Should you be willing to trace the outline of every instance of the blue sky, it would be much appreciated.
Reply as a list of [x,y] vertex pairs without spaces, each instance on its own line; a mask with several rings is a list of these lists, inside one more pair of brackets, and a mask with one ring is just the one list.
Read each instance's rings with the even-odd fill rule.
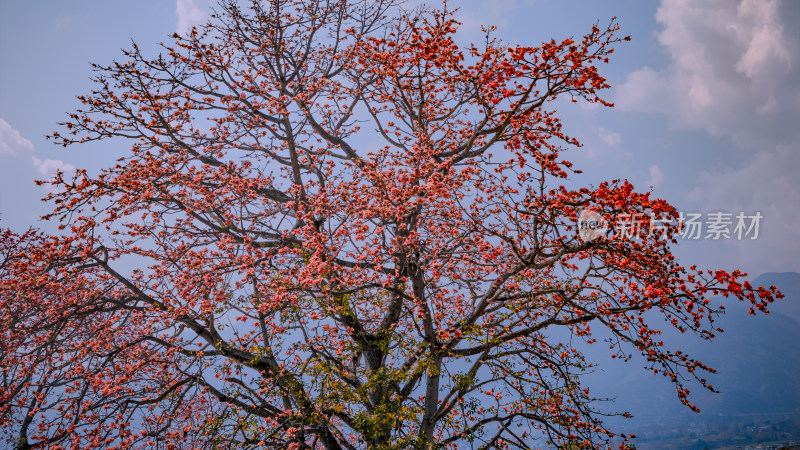
[[[587,105],[563,105],[562,114],[569,133],[585,143],[583,148],[571,150],[569,158],[586,173],[574,181],[593,185],[604,179],[627,178],[641,190],[651,189],[684,212],[733,214],[762,215],[758,239],[683,239],[675,250],[683,263],[723,269],[741,268],[756,274],[767,271],[800,271],[800,240],[796,237],[800,216],[800,102],[800,3],[788,1],[660,1],[615,0],[610,2],[523,0],[450,0],[449,7],[458,7],[463,40],[479,40],[481,24],[498,26],[498,36],[509,42],[526,44],[584,34],[597,21],[603,24],[616,15],[624,33],[634,40],[619,47],[610,65],[600,68],[614,86],[607,96],[618,105],[614,109],[592,108]],[[157,51],[157,43],[207,18],[211,0],[142,0],[134,2],[83,0],[79,2],[1,2],[0,11],[0,225],[21,230],[33,225],[52,231],[54,226],[37,220],[50,207],[38,200],[46,194],[46,188],[33,185],[33,178],[47,179],[58,167],[68,172],[79,166],[93,172],[124,155],[128,143],[111,141],[60,149],[44,138],[79,105],[75,97],[91,89],[89,62],[107,63],[122,56],[120,49],[129,47],[132,39],[153,56]]]

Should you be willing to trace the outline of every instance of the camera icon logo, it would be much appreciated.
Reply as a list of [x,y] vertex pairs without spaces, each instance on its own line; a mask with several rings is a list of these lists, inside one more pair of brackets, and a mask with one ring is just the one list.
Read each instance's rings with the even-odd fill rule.
[[578,220],[578,229],[580,238],[585,242],[591,242],[605,235],[609,227],[608,223],[599,212],[591,209],[585,209],[581,211]]

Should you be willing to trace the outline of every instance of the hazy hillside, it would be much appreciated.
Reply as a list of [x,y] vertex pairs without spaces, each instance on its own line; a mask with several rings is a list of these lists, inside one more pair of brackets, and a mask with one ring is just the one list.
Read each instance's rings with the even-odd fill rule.
[[[787,297],[773,304],[771,314],[754,316],[747,314],[748,307],[723,298],[728,312],[717,321],[725,332],[712,342],[699,342],[696,336],[683,336],[676,333],[667,333],[664,340],[675,349],[682,349],[717,369],[718,373],[709,376],[709,380],[721,393],[715,394],[694,386],[691,399],[702,410],[701,414],[693,413],[679,403],[674,390],[664,378],[651,375],[644,370],[641,360],[634,360],[626,364],[605,362],[602,347],[592,348],[601,364],[602,370],[591,377],[591,386],[595,394],[616,397],[616,402],[610,406],[631,411],[636,416],[632,420],[612,419],[613,423],[623,426],[627,431],[654,438],[654,430],[669,430],[673,437],[688,433],[699,436],[705,434],[716,435],[721,428],[737,426],[742,430],[759,428],[759,423],[800,422],[800,287],[800,273],[766,273],[753,280],[753,285],[777,285]],[[757,433],[746,439],[754,440]],[[746,431],[729,431],[741,434]]]
[[779,287],[786,297],[780,301],[774,303],[771,309],[774,313],[782,314],[791,317],[800,323],[800,273],[790,272],[779,273],[769,272],[757,277],[753,282],[754,285],[775,285]]

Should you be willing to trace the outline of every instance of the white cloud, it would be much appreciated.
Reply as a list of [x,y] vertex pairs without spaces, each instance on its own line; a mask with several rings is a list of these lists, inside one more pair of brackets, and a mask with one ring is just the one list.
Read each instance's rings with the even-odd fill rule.
[[[53,181],[57,171],[61,171],[65,176],[65,180],[76,172],[76,167],[71,164],[63,162],[64,161],[50,159],[42,160],[33,155],[32,160],[34,166],[42,179],[49,182]],[[47,192],[58,192],[57,188],[51,184],[45,184],[44,187]]]
[[625,83],[619,86],[616,91],[615,104],[619,109],[626,110],[640,111],[652,113],[668,113],[672,107],[669,93],[672,89],[668,80],[650,67],[645,67],[630,74]]
[[[800,222],[800,184],[795,173],[800,166],[800,99],[800,36],[796,25],[800,12],[797,2],[773,0],[708,0],[704,1],[662,0],[655,17],[662,27],[656,36],[670,56],[663,70],[644,67],[633,72],[617,90],[615,102],[619,109],[665,115],[673,127],[688,130],[700,130],[720,138],[718,142],[729,147],[724,153],[710,146],[707,157],[698,156],[699,161],[713,161],[713,167],[699,174],[694,186],[687,186],[687,200],[706,211],[761,212],[764,216],[762,235],[754,242],[734,241],[716,256],[722,261],[734,261],[757,270],[798,270],[796,255],[800,249],[800,242],[794,238],[796,224]],[[656,166],[650,168],[650,182],[663,181],[663,173]]]
[[783,27],[779,20],[779,11],[775,2],[766,3],[750,0],[742,3],[739,8],[739,15],[750,19],[747,27],[737,23],[731,25],[737,34],[745,42],[749,42],[747,49],[736,64],[736,69],[742,72],[750,78],[754,79],[771,75],[766,72],[776,65],[791,65],[794,59],[786,45],[786,39],[783,35]]
[[21,134],[2,118],[0,118],[0,155],[6,154],[11,155],[16,155],[18,150],[33,151],[33,144],[27,139],[21,136]]
[[618,87],[615,102],[621,110],[667,114],[673,125],[685,128],[698,128],[718,136],[730,136],[740,143],[753,144],[773,139],[764,133],[771,123],[787,114],[796,115],[800,104],[796,71],[800,57],[800,47],[788,32],[792,25],[782,23],[781,4],[776,0],[742,0],[738,2],[723,0],[691,1],[686,0],[663,0],[655,16],[663,28],[656,36],[671,56],[670,64],[659,72],[647,66],[630,74],[626,82]]
[[[448,6],[451,10],[454,6],[460,8],[458,12],[457,17],[461,24],[459,28],[459,35],[473,42],[481,42],[483,38],[484,34],[481,30],[482,26],[494,26],[501,30],[506,27],[516,8],[516,0],[495,0],[490,2],[471,0],[463,0]],[[426,4],[436,6],[438,2],[425,2]]]
[[595,111],[601,106],[600,103],[594,102],[590,102],[580,99],[582,100],[578,100],[578,104],[582,110],[587,111]]
[[664,180],[664,176],[662,171],[659,166],[655,165],[651,165],[649,169],[650,178],[644,183],[654,188],[659,186]]
[[177,0],[176,5],[177,24],[176,31],[181,34],[188,32],[193,26],[201,25],[207,19],[207,14],[194,3],[194,0]]
[[621,142],[621,134],[606,129],[602,127],[597,127],[599,137],[609,146],[618,146]]

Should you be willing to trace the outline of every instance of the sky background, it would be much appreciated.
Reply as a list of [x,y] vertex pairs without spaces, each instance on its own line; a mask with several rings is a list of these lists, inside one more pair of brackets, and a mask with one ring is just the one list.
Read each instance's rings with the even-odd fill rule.
[[[534,46],[544,40],[583,36],[596,21],[602,26],[616,15],[623,35],[631,35],[632,41],[619,46],[610,63],[599,68],[613,86],[605,96],[617,105],[612,109],[569,104],[559,106],[567,131],[585,145],[568,153],[566,157],[586,172],[572,181],[586,186],[615,178],[628,178],[640,191],[650,189],[685,213],[704,213],[724,212],[734,216],[761,214],[757,239],[735,238],[681,240],[675,251],[683,264],[718,269],[743,269],[755,275],[769,271],[800,271],[800,241],[797,237],[800,221],[800,63],[800,1],[656,1],[620,0],[603,2],[526,0],[451,0],[447,5],[460,8],[461,40],[480,41],[480,25],[496,25],[499,37],[508,42]],[[79,104],[75,96],[92,90],[90,61],[105,64],[122,57],[121,49],[136,41],[147,55],[157,55],[158,43],[205,20],[213,3],[209,0],[139,0],[135,2],[92,0],[27,2],[0,0],[0,225],[21,231],[33,225],[54,232],[55,226],[37,219],[51,208],[40,200],[48,188],[34,185],[33,179],[47,179],[59,168],[69,173],[79,167],[95,172],[125,154],[128,141],[107,141],[61,149],[45,139]]]

